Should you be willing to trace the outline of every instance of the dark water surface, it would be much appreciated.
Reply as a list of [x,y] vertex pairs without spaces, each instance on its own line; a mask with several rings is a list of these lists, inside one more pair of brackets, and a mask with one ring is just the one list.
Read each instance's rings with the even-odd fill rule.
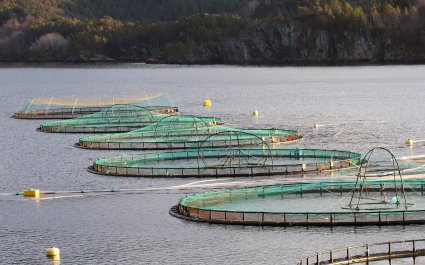
[[[87,195],[73,198],[37,201],[9,195],[27,188],[58,191],[166,187],[201,181],[202,179],[166,179],[109,177],[90,174],[85,170],[96,158],[132,152],[81,150],[72,146],[83,134],[51,134],[34,131],[42,121],[32,120],[17,120],[9,118],[24,100],[33,97],[84,95],[151,92],[161,91],[184,113],[220,116],[231,126],[296,129],[306,138],[294,147],[339,149],[364,152],[377,145],[386,145],[398,156],[425,155],[425,142],[416,144],[413,148],[406,147],[403,142],[408,138],[419,140],[425,139],[424,109],[425,91],[425,66],[311,67],[204,67],[150,66],[133,64],[125,65],[95,67],[90,66],[53,68],[48,67],[0,68],[0,178],[0,264],[54,264],[44,256],[45,248],[54,245],[61,249],[61,264],[295,264],[298,259],[319,250],[392,240],[425,238],[424,226],[308,228],[268,228],[198,224],[175,219],[168,214],[169,207],[176,204],[179,198],[195,190],[173,190],[126,194],[120,193]],[[212,109],[202,108],[202,100],[208,97],[213,101]],[[258,120],[251,118],[251,112],[256,109],[261,113]],[[311,128],[314,123],[325,125],[315,129]]]

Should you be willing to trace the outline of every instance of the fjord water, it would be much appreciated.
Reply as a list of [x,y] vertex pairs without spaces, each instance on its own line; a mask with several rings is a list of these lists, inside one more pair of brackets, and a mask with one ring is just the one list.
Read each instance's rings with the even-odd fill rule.
[[[220,116],[229,126],[297,129],[304,137],[303,141],[290,147],[341,149],[362,152],[379,145],[388,146],[398,157],[425,154],[425,143],[416,143],[412,149],[403,144],[408,137],[417,140],[425,139],[424,109],[425,89],[425,66],[311,67],[281,67],[171,66],[132,64],[95,66],[89,65],[72,66],[62,65],[14,67],[0,67],[0,134],[0,264],[54,264],[43,255],[46,247],[55,246],[61,249],[61,264],[278,264],[295,264],[299,258],[320,250],[357,244],[396,240],[423,238],[423,226],[307,228],[295,227],[282,228],[209,225],[183,221],[169,216],[168,211],[182,196],[195,191],[175,189],[128,194],[120,193],[89,195],[67,199],[37,201],[9,195],[27,188],[55,191],[166,187],[201,181],[202,179],[171,179],[108,177],[90,174],[85,170],[96,158],[131,153],[131,151],[107,151],[81,150],[72,146],[83,134],[64,134],[42,133],[35,130],[41,122],[37,120],[18,120],[9,118],[26,98],[77,95],[135,94],[142,92],[163,92],[183,113]],[[213,104],[211,108],[202,108],[202,101],[209,97]],[[257,109],[261,116],[255,120],[250,114]],[[311,127],[315,123],[323,125],[316,129]]]

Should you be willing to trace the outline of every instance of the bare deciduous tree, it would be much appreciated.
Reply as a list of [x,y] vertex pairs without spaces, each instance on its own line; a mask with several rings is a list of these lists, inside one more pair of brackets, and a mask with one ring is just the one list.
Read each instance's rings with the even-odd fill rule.
[[39,38],[33,45],[32,48],[42,50],[57,50],[66,49],[68,45],[68,40],[65,39],[61,34],[57,33],[47,33]]

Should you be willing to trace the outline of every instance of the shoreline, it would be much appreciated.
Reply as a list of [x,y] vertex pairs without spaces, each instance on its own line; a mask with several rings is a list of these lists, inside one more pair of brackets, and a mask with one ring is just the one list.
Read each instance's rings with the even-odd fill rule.
[[189,67],[210,66],[242,67],[353,67],[376,66],[408,66],[425,65],[425,60],[420,60],[413,62],[387,61],[383,62],[373,61],[343,61],[339,62],[319,61],[302,61],[294,62],[296,61],[277,63],[279,62],[259,62],[243,63],[231,62],[227,63],[223,62],[215,63],[217,62],[201,63],[184,63],[162,62],[155,62],[131,60],[88,60],[70,61],[66,60],[62,61],[0,61],[0,68],[21,68],[37,66],[40,67],[65,67],[72,66],[76,67],[81,66],[88,66],[92,65],[97,67],[100,66],[125,65],[127,64],[132,65],[161,66]]

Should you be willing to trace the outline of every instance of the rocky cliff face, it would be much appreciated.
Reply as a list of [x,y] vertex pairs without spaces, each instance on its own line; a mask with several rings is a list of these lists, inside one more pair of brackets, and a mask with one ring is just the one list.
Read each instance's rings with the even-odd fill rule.
[[0,0],[0,61],[130,61],[160,63],[203,64],[217,63],[228,64],[332,64],[387,63],[425,63],[425,0],[393,1],[386,0],[374,1],[373,6],[367,1],[341,0],[336,1],[296,0],[150,0],[143,1],[121,0],[46,0],[48,4],[33,0],[6,0],[2,5]]
[[425,40],[412,42],[407,39],[395,41],[403,36],[389,36],[379,32],[366,30],[361,28],[347,31],[324,30],[313,25],[294,21],[276,21],[274,22],[260,22],[241,33],[238,37],[227,38],[218,44],[200,46],[178,58],[166,59],[167,63],[187,63],[191,64],[198,63],[202,64],[206,63],[267,64],[344,64],[369,62],[382,63],[389,63],[393,62],[404,63],[425,62]]

